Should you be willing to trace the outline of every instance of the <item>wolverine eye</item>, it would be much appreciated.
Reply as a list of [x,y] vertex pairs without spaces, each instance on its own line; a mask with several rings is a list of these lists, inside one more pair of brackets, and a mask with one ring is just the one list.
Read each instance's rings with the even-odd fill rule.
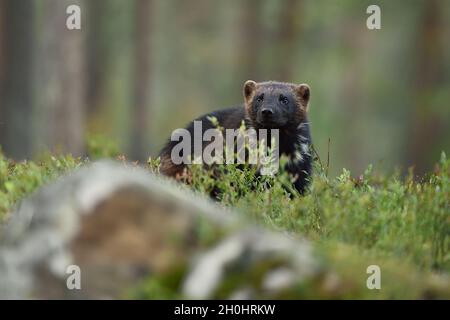
[[262,102],[264,99],[264,94],[262,94],[258,96],[256,100],[258,102]]
[[287,105],[289,102],[288,98],[283,95],[280,95],[279,98],[279,100],[282,104]]

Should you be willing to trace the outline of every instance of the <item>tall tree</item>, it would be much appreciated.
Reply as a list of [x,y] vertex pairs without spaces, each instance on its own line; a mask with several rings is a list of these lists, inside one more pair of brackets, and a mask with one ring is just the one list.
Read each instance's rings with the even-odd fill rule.
[[0,144],[7,155],[11,157],[21,159],[29,157],[32,152],[32,134],[31,130],[32,108],[32,62],[33,42],[34,6],[32,2],[12,0],[0,0],[0,24],[1,41],[0,60]]
[[[5,74],[5,59],[4,55],[5,47],[5,29],[6,25],[5,20],[6,16],[5,11],[5,0],[0,0],[0,119],[2,118],[1,109],[2,95],[3,85],[3,81]],[[0,124],[1,126],[1,121]]]
[[37,116],[39,120],[37,129],[43,146],[63,152],[79,155],[84,153],[85,95],[86,78],[83,30],[70,30],[66,28],[66,20],[68,16],[65,11],[69,5],[80,5],[82,17],[85,9],[84,0],[42,0],[39,4],[41,5],[42,17],[36,56],[36,86]]
[[296,44],[298,44],[300,40],[301,27],[302,19],[298,17],[300,14],[304,14],[302,9],[303,1],[297,0],[286,0],[280,2],[279,28],[277,37],[276,38],[278,44],[277,47],[280,48],[277,59],[278,63],[278,71],[276,76],[282,81],[294,81],[292,73],[293,68],[296,64],[296,60],[300,61],[298,57],[296,57]]
[[135,37],[134,60],[134,78],[132,110],[131,133],[131,156],[135,159],[143,160],[148,153],[147,138],[150,128],[149,122],[150,118],[150,100],[151,94],[150,90],[151,70],[151,41],[150,37],[151,33],[150,18],[153,9],[152,0],[135,0]]
[[103,0],[96,0],[94,1],[88,1],[86,4],[88,9],[86,13],[87,31],[87,59],[86,63],[89,71],[87,79],[86,97],[87,107],[87,113],[90,114],[95,113],[98,107],[98,101],[105,82],[104,75],[105,61],[105,57],[108,53],[105,49],[102,41],[104,21],[106,17],[103,11],[108,4]]
[[261,4],[258,0],[249,0],[242,2],[241,26],[239,52],[239,60],[237,64],[239,72],[243,74],[238,76],[244,79],[252,79],[261,82],[263,74],[259,64],[260,58],[260,51],[263,44],[264,30],[264,26],[261,20],[262,9]]
[[[424,8],[421,13],[417,35],[417,61],[415,81],[413,84],[413,91],[416,96],[416,103],[412,112],[412,118],[409,136],[410,137],[407,155],[408,160],[406,161],[408,165],[414,164],[417,173],[422,174],[439,156],[439,150],[434,150],[435,145],[433,144],[444,131],[446,119],[442,119],[433,109],[433,104],[446,102],[442,101],[433,101],[435,90],[443,80],[445,67],[444,64],[444,48],[443,50],[445,28],[441,16],[441,6],[443,2],[435,0],[431,0],[423,3]],[[446,104],[440,108],[448,108]]]

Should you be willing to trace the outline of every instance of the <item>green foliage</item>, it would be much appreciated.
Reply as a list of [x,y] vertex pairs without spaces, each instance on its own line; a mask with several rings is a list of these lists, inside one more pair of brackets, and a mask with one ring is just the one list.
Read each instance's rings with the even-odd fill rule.
[[[388,176],[375,173],[371,165],[364,174],[356,179],[352,178],[350,171],[343,169],[342,174],[332,180],[328,179],[322,166],[316,165],[314,179],[308,193],[303,196],[289,194],[287,186],[290,178],[284,171],[275,177],[257,177],[255,168],[230,166],[205,169],[200,166],[192,166],[189,181],[192,187],[202,194],[216,195],[219,202],[229,206],[236,206],[241,214],[276,230],[307,237],[315,243],[325,265],[339,275],[339,280],[333,280],[333,273],[325,273],[282,292],[274,298],[361,299],[413,299],[447,297],[449,293],[433,282],[432,271],[447,274],[450,270],[449,251],[450,217],[449,212],[450,162],[443,152],[440,161],[427,177],[417,180],[411,171],[403,179],[398,173]],[[180,282],[168,283],[167,279],[180,279],[179,269],[167,271],[160,276],[149,278],[132,297],[149,298],[161,297],[179,298]],[[214,298],[226,298],[236,289],[247,286],[258,289],[266,266],[264,264],[243,272],[231,273],[214,294]],[[367,266],[373,263],[381,266],[383,271],[383,290],[368,290],[365,286]],[[325,290],[324,286],[333,286]]]
[[277,230],[303,235],[320,242],[336,242],[354,245],[360,250],[366,250],[382,257],[390,257],[394,256],[412,263],[423,269],[436,269],[450,271],[449,239],[450,229],[449,201],[450,181],[450,162],[443,153],[435,171],[417,182],[411,172],[403,179],[398,173],[390,176],[376,174],[371,166],[357,179],[352,178],[351,173],[346,169],[335,179],[328,179],[320,165],[315,165],[315,175],[309,191],[304,197],[294,193],[293,197],[288,193],[290,177],[283,171],[275,177],[266,176],[258,177],[254,168],[231,165],[206,170],[199,166],[191,166],[191,184],[193,188],[204,194],[216,196],[219,201],[226,205],[237,207],[242,214]]
[[[403,177],[399,172],[389,175],[379,174],[370,165],[365,173],[357,178],[352,177],[350,171],[343,169],[342,174],[333,179],[328,178],[322,166],[316,163],[314,178],[308,192],[300,197],[290,186],[290,177],[283,170],[276,176],[257,176],[255,168],[238,165],[217,166],[207,169],[201,166],[191,165],[188,183],[198,193],[209,196],[213,195],[217,201],[226,206],[235,207],[241,215],[276,230],[306,237],[322,249],[326,258],[351,279],[350,269],[362,267],[351,257],[364,257],[379,264],[386,263],[392,271],[399,262],[406,269],[427,274],[431,271],[445,273],[450,271],[449,237],[450,231],[449,199],[450,185],[450,161],[443,152],[434,170],[422,178],[415,177],[412,171]],[[57,156],[44,155],[36,160],[17,163],[5,158],[0,152],[0,219],[4,219],[5,215],[16,202],[32,192],[42,184],[87,162],[70,156]],[[181,275],[180,267],[175,270],[176,278],[171,271],[162,278],[150,278],[130,294],[135,297],[176,297]],[[392,290],[384,293],[398,297],[416,297],[420,287],[407,289],[399,285],[391,285]],[[216,242],[215,233],[199,224],[199,232],[206,243]],[[149,159],[147,169],[158,174],[159,159]],[[296,297],[304,291],[313,292],[303,284],[295,290]],[[96,154],[105,156],[112,149],[101,150],[102,143]],[[226,295],[230,288],[223,287],[217,296]],[[394,281],[397,274],[394,270],[386,275]],[[343,255],[347,257],[345,265],[341,264]],[[400,276],[412,282],[411,276]],[[281,168],[286,160],[281,158]],[[368,294],[366,289],[360,297]],[[353,291],[353,297],[359,295]]]
[[8,159],[0,152],[0,221],[3,220],[7,212],[16,202],[32,192],[38,187],[44,183],[59,176],[64,173],[79,166],[84,162],[81,159],[70,156],[61,156],[41,155],[35,162],[31,161],[25,161],[18,163]]
[[155,173],[159,173],[160,162],[160,158],[154,158],[150,157],[147,162],[147,166],[150,171],[150,172]]
[[119,156],[119,149],[116,143],[105,137],[101,135],[90,135],[87,140],[87,144],[88,154],[91,159],[110,158],[114,158]]
[[160,277],[156,277],[148,276],[137,288],[132,288],[125,294],[124,298],[133,299],[179,299],[183,298],[178,293],[180,290],[187,268],[187,266],[183,264],[179,264],[179,265],[170,270]]

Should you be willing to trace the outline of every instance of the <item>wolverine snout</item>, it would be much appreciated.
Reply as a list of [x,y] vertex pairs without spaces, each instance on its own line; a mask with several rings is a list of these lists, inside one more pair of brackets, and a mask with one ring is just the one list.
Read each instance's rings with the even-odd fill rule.
[[272,108],[263,108],[261,111],[262,116],[265,117],[269,117],[273,116],[274,112]]

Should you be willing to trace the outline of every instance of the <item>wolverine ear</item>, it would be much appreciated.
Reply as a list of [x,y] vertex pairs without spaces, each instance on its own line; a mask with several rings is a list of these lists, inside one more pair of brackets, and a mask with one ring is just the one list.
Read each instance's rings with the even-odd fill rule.
[[244,84],[243,90],[244,92],[244,97],[246,102],[250,101],[250,100],[252,97],[256,88],[257,84],[255,81],[251,80],[247,80]]
[[295,91],[303,107],[306,109],[308,106],[309,101],[310,97],[310,87],[306,84],[300,84],[295,87]]

